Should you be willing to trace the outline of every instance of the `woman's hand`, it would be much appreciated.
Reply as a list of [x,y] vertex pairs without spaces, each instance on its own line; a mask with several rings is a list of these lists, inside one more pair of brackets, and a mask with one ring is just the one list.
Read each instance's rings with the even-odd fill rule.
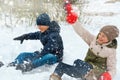
[[74,12],[73,11],[72,4],[68,1],[70,0],[66,0],[65,3],[64,8],[66,12],[66,21],[70,24],[72,24],[76,22],[78,18],[78,15]]
[[70,24],[72,24],[76,22],[78,18],[78,16],[75,12],[72,12],[68,13],[66,17],[66,21]]

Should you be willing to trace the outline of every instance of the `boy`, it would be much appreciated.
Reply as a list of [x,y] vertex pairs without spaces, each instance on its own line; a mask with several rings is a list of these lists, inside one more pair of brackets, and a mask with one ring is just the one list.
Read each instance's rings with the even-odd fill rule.
[[[11,63],[7,66],[15,66],[17,70],[21,70],[23,72],[30,71],[35,68],[41,66],[45,64],[47,64],[51,65],[57,63],[55,62],[59,62],[62,61],[63,55],[63,42],[61,37],[59,33],[60,33],[60,27],[57,22],[53,21],[50,21],[50,17],[45,13],[42,14],[41,14],[37,17],[36,21],[38,28],[40,31],[32,33],[25,34],[21,36],[14,38],[14,40],[20,40],[21,44],[22,44],[24,40],[40,40],[43,45],[43,48],[41,52],[37,51],[33,52],[34,53],[30,52],[24,52],[17,56],[17,57],[14,62]],[[27,63],[24,63],[24,61],[27,61]]]

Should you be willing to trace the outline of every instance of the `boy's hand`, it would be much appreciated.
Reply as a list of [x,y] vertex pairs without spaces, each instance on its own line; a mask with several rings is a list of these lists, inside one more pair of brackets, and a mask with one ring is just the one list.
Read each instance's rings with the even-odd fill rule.
[[26,34],[23,35],[15,38],[12,40],[20,40],[20,44],[22,44],[26,36]]
[[112,80],[111,77],[112,76],[108,73],[110,72],[105,72],[100,76],[99,80]]

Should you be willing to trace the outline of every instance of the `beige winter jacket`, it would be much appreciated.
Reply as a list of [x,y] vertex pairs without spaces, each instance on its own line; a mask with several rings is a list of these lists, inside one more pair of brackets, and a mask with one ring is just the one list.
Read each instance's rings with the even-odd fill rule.
[[77,21],[74,25],[73,23],[73,27],[77,34],[88,44],[90,48],[93,52],[94,54],[103,58],[107,58],[107,62],[106,66],[107,64],[107,69],[109,73],[110,73],[112,77],[115,75],[116,71],[116,49],[114,48],[108,48],[106,45],[110,44],[112,42],[110,42],[106,44],[100,45],[96,43],[96,38],[98,37],[93,35],[88,31],[78,22]]

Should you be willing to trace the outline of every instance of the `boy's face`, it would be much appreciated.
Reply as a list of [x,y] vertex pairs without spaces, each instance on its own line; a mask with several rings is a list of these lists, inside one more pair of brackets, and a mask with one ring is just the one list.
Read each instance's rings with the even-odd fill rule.
[[101,31],[98,35],[97,43],[98,42],[100,44],[104,44],[108,42],[109,42],[109,41],[106,35],[102,32]]
[[45,32],[49,27],[50,26],[38,25],[38,29],[42,32]]

